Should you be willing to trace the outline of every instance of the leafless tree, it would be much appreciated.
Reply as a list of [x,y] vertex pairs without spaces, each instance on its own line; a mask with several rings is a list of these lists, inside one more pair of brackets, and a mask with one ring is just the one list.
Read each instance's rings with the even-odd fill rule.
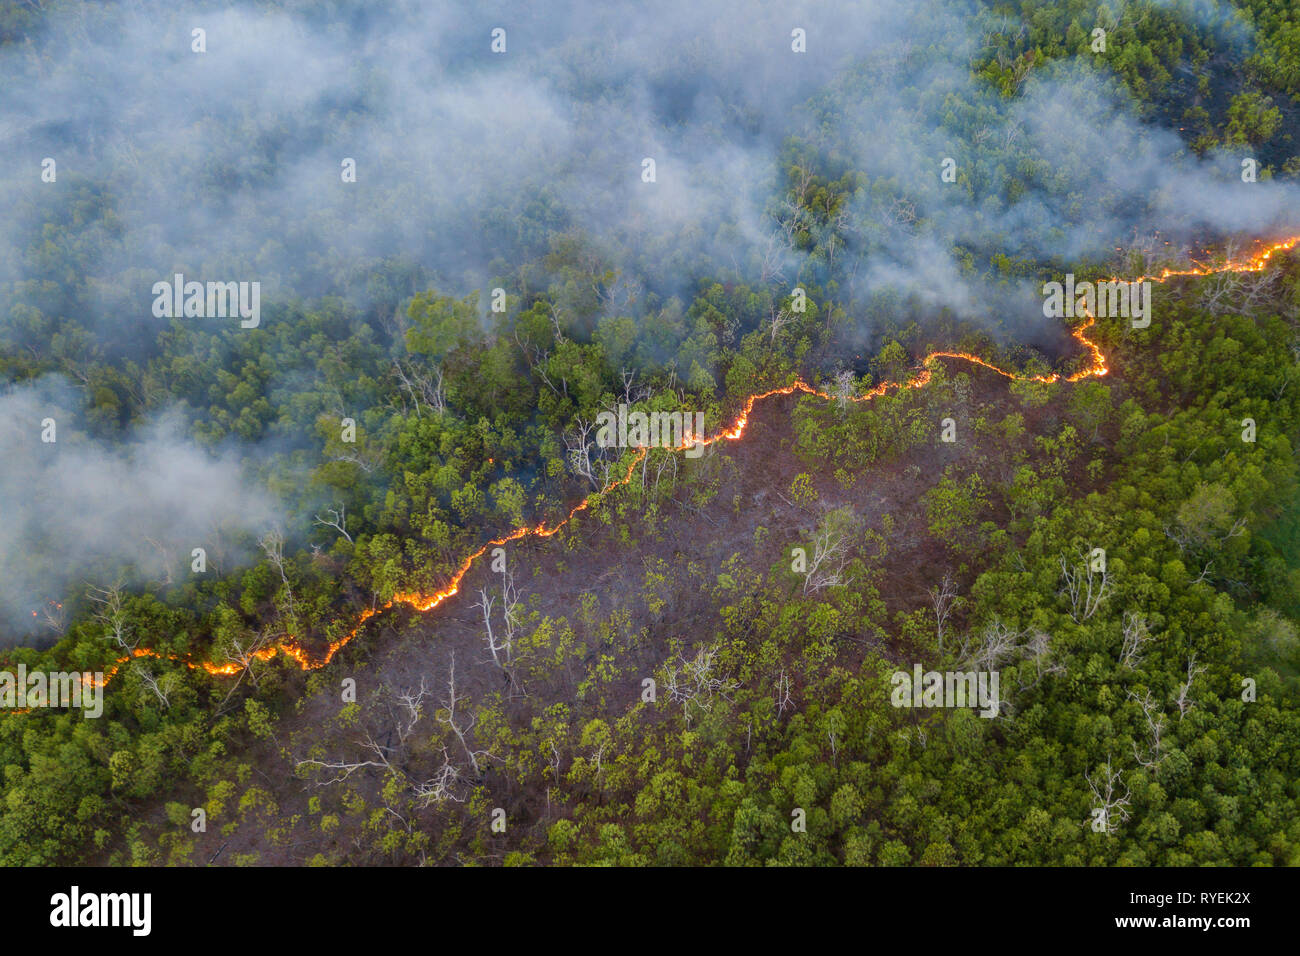
[[453,802],[463,802],[464,798],[457,793],[456,786],[462,778],[462,774],[452,761],[446,747],[441,748],[442,763],[431,778],[416,784],[413,791],[417,798],[418,805],[424,807],[449,800]]
[[406,393],[410,396],[416,415],[420,417],[421,403],[439,416],[444,415],[446,404],[442,368],[438,365],[432,365],[428,372],[420,372],[413,364],[409,367],[398,361],[394,361],[394,369],[398,379]]
[[666,472],[668,473],[669,487],[675,487],[679,469],[678,461],[679,455],[669,452],[657,454],[657,467],[652,489],[656,492]]
[[1089,554],[1083,553],[1081,565],[1072,566],[1063,554],[1060,558],[1060,563],[1064,585],[1061,592],[1067,596],[1071,606],[1070,615],[1077,624],[1092,618],[1108,595],[1110,585],[1109,572],[1105,570],[1100,571],[1094,570]]
[[1256,272],[1243,272],[1225,271],[1212,274],[1202,281],[1198,304],[1204,310],[1215,315],[1227,313],[1241,314],[1252,312],[1270,303],[1276,296],[1276,284],[1281,273],[1275,270],[1265,270]]
[[1142,614],[1131,611],[1125,611],[1122,620],[1123,641],[1120,660],[1122,665],[1131,669],[1137,668],[1142,661],[1145,645],[1151,637],[1146,620]]
[[610,742],[608,738],[603,738],[598,748],[591,755],[589,761],[593,768],[593,777],[598,779],[602,770],[603,754],[608,747]]
[[105,638],[122,651],[128,655],[132,653],[139,641],[138,637],[130,640],[130,629],[123,603],[123,594],[120,584],[115,584],[107,589],[91,586],[87,597],[100,608],[94,613],[95,619],[103,626]]
[[[1166,536],[1178,544],[1181,552],[1186,553],[1190,551],[1195,552],[1206,547],[1217,546],[1244,533],[1246,520],[1243,516],[1235,519],[1231,526],[1219,534],[1204,525],[1189,526],[1180,521],[1173,526],[1165,529]],[[1212,560],[1203,571],[1201,577],[1205,577]]]
[[948,621],[955,609],[963,602],[958,593],[950,572],[946,572],[940,584],[929,589],[930,602],[936,618],[936,633],[938,650],[942,657],[944,642],[944,631]]
[[777,717],[782,717],[787,709],[794,710],[794,704],[791,693],[791,680],[783,667],[777,680],[775,697],[777,709]]
[[[344,781],[360,770],[375,769],[405,781],[419,808],[446,801],[461,802],[466,798],[457,787],[465,779],[462,770],[451,757],[448,747],[435,745],[432,751],[437,766],[431,776],[424,778],[415,777],[410,768],[413,757],[412,744],[418,740],[417,729],[426,716],[426,703],[430,693],[423,677],[417,690],[388,691],[383,689],[391,724],[387,733],[367,732],[358,743],[361,753],[357,759],[341,760],[304,759],[296,761],[296,767],[330,772],[330,776],[317,778],[314,785],[321,787]],[[470,729],[454,716],[454,706],[463,699],[456,696],[454,688],[454,657],[450,682],[453,701],[452,724],[464,734]],[[483,754],[468,751],[472,761]],[[389,811],[406,822],[396,810],[388,806]],[[447,715],[440,713],[439,720],[445,724]]]
[[518,593],[514,583],[513,572],[502,572],[502,607],[503,629],[499,634],[494,627],[493,616],[495,597],[489,594],[486,589],[480,589],[480,600],[473,605],[482,611],[487,637],[487,647],[495,664],[512,687],[518,686],[513,665],[513,649],[518,625],[519,605]]
[[1121,771],[1113,770],[1109,755],[1107,762],[1099,767],[1098,779],[1094,781],[1091,775],[1085,773],[1085,779],[1092,791],[1094,812],[1101,811],[1099,817],[1105,833],[1112,834],[1118,830],[1119,826],[1129,818],[1130,795],[1128,786],[1123,781]]
[[470,762],[476,776],[482,774],[478,757],[486,755],[483,751],[475,751],[469,744],[467,736],[472,730],[477,720],[477,715],[466,720],[457,716],[457,708],[465,698],[457,695],[455,681],[455,656],[453,652],[450,659],[447,696],[442,703],[442,707],[437,714],[437,720],[448,727],[458,739]]
[[1050,675],[1061,675],[1067,672],[1066,665],[1052,658],[1050,637],[1046,632],[1036,629],[1029,631],[1020,651],[1026,661],[1034,665],[1032,673],[1025,667],[1020,668],[1019,688],[1021,692],[1035,689],[1044,678]]
[[1120,259],[1123,270],[1126,274],[1139,272],[1159,254],[1165,254],[1165,245],[1158,232],[1152,231],[1140,232],[1135,228],[1132,238],[1122,249]]
[[[515,340],[524,353],[529,363],[531,369],[554,394],[562,394],[550,379],[547,369],[550,355],[550,351],[533,342],[529,339],[522,338],[517,326],[514,335]],[[562,337],[555,339],[557,343],[562,341]]]
[[299,760],[294,765],[299,768],[308,767],[334,771],[334,775],[327,780],[316,780],[316,786],[321,787],[345,781],[355,772],[368,768],[373,768],[392,771],[393,767],[388,756],[388,749],[376,741],[373,736],[368,734],[362,743],[363,748],[371,759],[348,761],[327,761],[311,758]]
[[1146,757],[1139,753],[1137,742],[1133,743],[1134,757],[1140,765],[1147,768],[1157,767],[1164,758],[1162,737],[1165,726],[1165,715],[1157,709],[1155,700],[1149,689],[1141,699],[1134,692],[1130,691],[1128,697],[1137,702],[1144,716],[1151,739],[1151,743],[1146,749]]
[[159,541],[149,536],[144,536],[144,540],[154,547],[159,556],[159,565],[163,577],[152,583],[170,588],[174,582],[174,569],[172,556],[169,548]]
[[41,616],[46,626],[58,633],[62,634],[65,628],[67,616],[67,611],[63,603],[51,600],[42,605]]
[[775,347],[775,340],[781,329],[793,321],[794,315],[786,310],[778,308],[774,305],[771,309],[768,322],[770,331],[770,338],[769,343],[770,347]]
[[645,385],[635,386],[636,371],[624,367],[620,369],[621,382],[623,386],[622,401],[630,406],[651,396],[651,389]]
[[244,678],[248,678],[254,687],[260,686],[258,676],[253,665],[266,657],[266,650],[271,643],[270,633],[266,630],[260,630],[250,638],[243,635],[232,637],[224,654],[226,661],[237,668],[238,677],[223,700],[222,705],[231,700]]
[[845,412],[852,397],[855,381],[855,377],[852,371],[846,369],[837,373],[833,381],[832,392],[839,406],[841,414]]
[[760,284],[765,285],[769,283],[779,282],[783,283],[786,279],[781,265],[788,254],[788,247],[785,237],[781,231],[774,230],[769,236],[763,255],[763,259],[760,271]]
[[396,720],[395,725],[400,744],[404,744],[411,736],[424,715],[423,710],[424,703],[427,693],[424,677],[421,677],[419,690],[414,692],[407,690],[402,691],[396,694],[395,698],[399,706],[395,715]]
[[964,670],[991,671],[997,670],[1005,662],[1013,660],[1022,654],[1022,634],[1006,625],[999,618],[994,618],[979,631],[978,635],[967,635],[962,641],[958,653],[959,667]]
[[368,474],[373,472],[377,466],[377,463],[356,454],[350,454],[346,455],[332,455],[329,460],[332,461],[355,464]]
[[801,210],[805,206],[809,190],[815,178],[814,174],[810,167],[798,166],[793,168],[795,179],[791,187],[791,193],[794,205]]
[[351,543],[353,543],[353,539],[346,529],[346,505],[341,505],[339,509],[326,509],[326,513],[330,516],[329,520],[323,519],[319,514],[315,516],[315,523],[327,527],[333,527]]
[[560,753],[553,740],[549,742],[552,755],[552,759],[548,761],[548,767],[551,769],[555,783],[558,787],[560,780],[560,770],[562,762],[562,758]]
[[900,230],[907,233],[914,233],[918,218],[913,202],[903,198],[895,198],[890,204],[880,204],[877,208],[877,218],[889,230]]
[[155,696],[166,710],[169,706],[168,694],[162,687],[149,668],[141,668],[138,672],[142,682],[146,688],[153,692]]
[[[573,428],[564,433],[564,437],[569,465],[576,474],[588,480],[595,487],[600,487],[600,482],[597,476],[597,468],[592,462],[593,434],[596,430],[595,424],[580,417],[575,420]],[[601,450],[597,447],[598,457]]]
[[1179,709],[1179,719],[1182,720],[1188,710],[1195,706],[1195,702],[1189,696],[1193,682],[1198,676],[1206,671],[1206,666],[1195,664],[1195,655],[1191,654],[1188,659],[1186,680],[1180,687],[1173,699]]
[[700,648],[693,658],[688,659],[679,654],[677,663],[669,665],[664,681],[664,687],[668,691],[670,703],[681,703],[685,718],[689,724],[691,704],[701,709],[716,695],[728,700],[739,684],[716,673],[718,648],[714,647]]
[[837,586],[847,583],[845,574],[860,527],[860,522],[849,508],[841,508],[827,513],[813,537],[812,552],[805,575],[803,591],[805,595],[813,593],[826,587]]
[[283,533],[277,529],[272,529],[263,535],[259,543],[269,561],[276,569],[281,577],[284,588],[287,616],[292,620],[296,620],[296,614],[295,603],[292,588],[285,569],[284,540]]
[[[1015,60],[1012,72],[1015,88],[1017,92],[1030,75],[1035,64],[1033,51],[1029,51],[1024,55]],[[1020,128],[1014,124],[1010,124],[1005,137],[1008,145],[1014,138],[1014,133]]]

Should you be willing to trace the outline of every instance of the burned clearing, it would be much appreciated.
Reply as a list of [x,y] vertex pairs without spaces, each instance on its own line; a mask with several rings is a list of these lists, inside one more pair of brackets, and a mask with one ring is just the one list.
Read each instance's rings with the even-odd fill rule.
[[[1023,405],[998,375],[979,368],[893,397],[886,418],[900,422],[934,421],[931,436],[886,452],[846,483],[814,458],[796,431],[844,427],[855,410],[807,396],[780,396],[756,408],[743,440],[712,445],[698,461],[682,461],[673,480],[650,484],[667,451],[654,451],[646,462],[647,488],[620,488],[555,536],[507,544],[502,572],[482,558],[461,579],[459,593],[429,614],[398,607],[366,625],[357,640],[325,668],[286,686],[306,685],[307,694],[248,757],[259,769],[238,802],[216,815],[194,858],[220,863],[256,854],[259,863],[303,863],[322,853],[324,860],[383,861],[355,856],[371,817],[354,808],[388,804],[395,785],[417,808],[399,824],[409,832],[426,831],[431,846],[477,845],[486,838],[499,850],[544,847],[546,832],[591,785],[565,783],[575,761],[590,761],[577,739],[566,754],[499,753],[504,734],[521,740],[560,705],[570,727],[627,719],[655,726],[700,687],[664,687],[665,674],[730,688],[733,675],[693,673],[690,667],[729,635],[718,606],[718,582],[740,576],[750,598],[768,589],[789,599],[801,594],[801,576],[790,572],[792,548],[810,549],[824,516],[847,508],[859,533],[844,546],[845,574],[800,604],[809,615],[839,592],[871,595],[871,613],[845,617],[829,637],[836,665],[857,671],[866,659],[892,664],[913,660],[918,652],[895,624],[933,605],[932,589],[969,587],[971,546],[933,532],[930,495],[942,478],[958,482],[982,473],[994,490],[1009,476],[995,468],[1009,452],[985,423],[1024,416],[1024,461],[1033,466],[1051,465],[1032,434],[1051,434],[1063,422],[1073,385],[1056,387],[1047,402]],[[955,409],[959,429],[972,429],[971,439],[947,444],[939,439],[940,413]],[[507,836],[495,837],[484,823],[484,802],[506,810]],[[502,766],[536,763],[535,786],[523,786]],[[1010,515],[995,493],[982,517],[1002,526]],[[344,678],[356,682],[355,706],[344,703]],[[657,702],[644,701],[644,679],[656,679]],[[800,475],[812,479],[799,501],[790,494]],[[396,853],[390,862],[418,862],[421,856]],[[792,699],[806,690],[791,682]],[[959,611],[948,627],[963,625]]]

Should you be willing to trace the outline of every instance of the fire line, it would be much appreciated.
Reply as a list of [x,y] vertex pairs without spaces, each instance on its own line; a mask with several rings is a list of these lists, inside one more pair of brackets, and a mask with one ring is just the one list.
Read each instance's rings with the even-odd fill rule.
[[[249,659],[267,660],[282,652],[305,671],[322,668],[359,633],[366,621],[398,605],[406,605],[420,612],[432,611],[457,594],[461,582],[477,560],[494,547],[529,537],[544,538],[553,536],[600,496],[629,483],[647,450],[639,447],[622,477],[584,498],[553,526],[543,523],[522,526],[502,537],[487,542],[464,559],[445,588],[429,593],[415,591],[399,592],[382,605],[361,610],[348,634],[330,643],[323,655],[313,656],[289,634],[280,643],[254,652]],[[1092,315],[1070,334],[1091,355],[1090,365],[1072,374],[1026,375],[1008,371],[968,352],[933,350],[920,362],[920,371],[904,382],[883,382],[861,395],[845,397],[856,403],[869,401],[893,389],[915,389],[924,387],[933,377],[928,365],[939,359],[960,360],[992,371],[1009,379],[1051,384],[1061,381],[1073,382],[1108,374],[1106,358],[1099,346],[1084,334],[1096,322]],[[1174,278],[1263,271],[1275,253],[1293,249],[1300,244],[1300,236],[1294,236],[1265,247],[1251,257],[1229,260],[1218,267],[1202,266],[1184,270],[1163,269],[1159,274],[1142,276],[1130,281],[1163,283]],[[739,441],[743,436],[756,403],[771,397],[803,393],[830,401],[839,399],[797,378],[792,384],[749,395],[733,425],[713,435],[670,450],[676,452],[698,445],[708,446],[723,441]],[[137,648],[104,671],[102,686],[107,684],[126,663],[133,659],[149,657],[183,662],[189,669],[200,669],[213,676],[235,676],[243,670],[247,662],[215,663],[159,653],[149,648]]]

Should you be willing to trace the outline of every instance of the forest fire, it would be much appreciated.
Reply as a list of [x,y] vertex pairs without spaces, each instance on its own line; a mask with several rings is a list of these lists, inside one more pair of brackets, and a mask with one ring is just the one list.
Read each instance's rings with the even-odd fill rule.
[[[629,483],[648,449],[638,448],[623,476],[583,499],[554,525],[522,526],[500,538],[489,541],[466,557],[443,589],[431,592],[398,592],[386,603],[362,610],[348,633],[330,643],[323,654],[313,656],[290,635],[277,644],[254,651],[245,660],[223,663],[199,662],[138,647],[119,659],[104,674],[105,685],[130,659],[151,657],[183,662],[190,669],[201,669],[213,676],[237,676],[252,659],[265,661],[282,652],[305,670],[321,669],[358,634],[367,621],[400,604],[421,612],[431,611],[459,593],[460,584],[477,560],[494,548],[526,538],[551,538],[606,492]],[[844,400],[860,403],[880,397],[892,389],[921,389],[932,379],[931,364],[942,359],[962,361],[989,370],[1008,379],[1044,383],[1071,382],[1108,375],[1107,359],[1100,347],[1085,334],[1096,321],[1092,315],[1070,333],[1091,358],[1086,366],[1070,374],[1027,375],[1003,369],[973,354],[959,351],[932,351],[924,357],[916,374],[903,382],[882,382],[860,395],[838,396],[818,389],[799,378],[785,386],[749,395],[733,424],[714,435],[685,443],[670,450],[677,451],[742,439],[756,404],[771,397],[803,393],[829,401]],[[1201,276],[1229,272],[1261,272],[1276,253],[1295,249],[1300,243],[1299,235],[1268,245],[1247,258],[1229,260],[1219,267],[1201,266],[1184,270],[1165,269],[1157,275],[1142,276],[1133,281],[1164,282],[1172,278]]]
[[1261,272],[1266,268],[1272,256],[1279,252],[1290,251],[1300,244],[1300,236],[1293,236],[1266,246],[1262,241],[1256,241],[1256,245],[1263,245],[1262,249],[1247,258],[1231,259],[1219,266],[1197,266],[1191,269],[1183,270],[1164,269],[1159,274],[1141,276],[1131,281],[1140,282],[1145,281],[1164,282],[1172,278],[1187,277],[1202,277],[1222,273]]

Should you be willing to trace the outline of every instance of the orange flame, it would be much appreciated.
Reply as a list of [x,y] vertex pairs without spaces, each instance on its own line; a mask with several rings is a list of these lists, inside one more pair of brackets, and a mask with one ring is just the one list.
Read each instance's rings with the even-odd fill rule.
[[[362,626],[373,617],[401,603],[423,613],[435,609],[458,593],[460,584],[475,562],[492,548],[527,537],[550,538],[604,494],[631,481],[636,467],[648,452],[644,447],[638,448],[623,477],[584,498],[552,527],[543,523],[518,528],[504,536],[488,542],[466,557],[445,587],[435,592],[399,592],[382,605],[362,610],[347,634],[330,643],[322,656],[313,656],[289,634],[279,644],[258,650],[250,657],[265,661],[282,652],[306,671],[323,667],[358,634]],[[844,396],[851,402],[867,402],[891,390],[923,388],[933,377],[929,365],[939,359],[961,360],[989,370],[1007,378],[1051,384],[1061,381],[1074,382],[1090,377],[1102,377],[1108,373],[1106,358],[1099,346],[1084,334],[1096,322],[1092,315],[1070,334],[1091,355],[1090,365],[1072,374],[1026,375],[1008,371],[968,352],[934,351],[925,356],[917,373],[905,382],[884,382],[859,396]],[[734,424],[712,436],[685,443],[671,450],[681,451],[691,447],[712,445],[722,440],[737,441],[743,437],[755,405],[767,398],[801,392],[830,401],[838,397],[814,388],[800,378],[788,385],[748,396]],[[1226,272],[1261,272],[1275,253],[1293,249],[1300,244],[1300,235],[1264,247],[1249,258],[1230,260],[1218,267],[1200,266],[1185,270],[1164,269],[1159,275],[1142,276],[1133,281],[1164,282],[1172,278],[1200,276]],[[245,668],[243,663],[194,662],[188,658],[161,654],[146,648],[138,648],[118,660],[104,675],[104,685],[132,658],[150,657],[183,662],[190,669],[201,669],[213,676],[235,676]]]
[[1261,272],[1265,269],[1273,255],[1279,252],[1290,251],[1300,244],[1300,236],[1293,236],[1265,246],[1261,240],[1255,241],[1264,248],[1245,258],[1231,259],[1218,266],[1198,266],[1184,270],[1163,269],[1158,275],[1146,275],[1130,281],[1140,282],[1147,281],[1162,283],[1172,278],[1205,276],[1221,273]]

